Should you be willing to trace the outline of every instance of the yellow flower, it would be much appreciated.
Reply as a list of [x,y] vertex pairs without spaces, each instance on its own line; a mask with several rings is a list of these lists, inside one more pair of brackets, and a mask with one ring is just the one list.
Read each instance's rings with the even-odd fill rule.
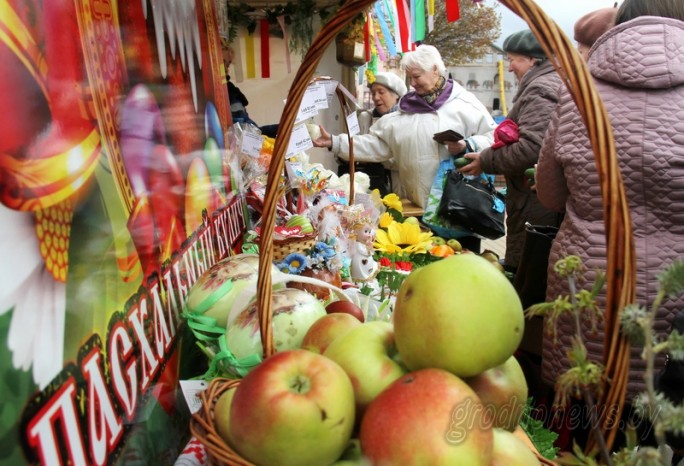
[[393,216],[387,212],[385,212],[380,216],[379,221],[379,227],[385,229],[394,221],[395,221]]
[[401,213],[403,210],[400,198],[395,193],[391,193],[386,195],[383,199],[383,203],[388,207],[396,210]]
[[418,225],[407,223],[399,223],[395,221],[389,224],[386,232],[381,229],[377,230],[374,246],[377,250],[388,253],[405,253],[409,254],[416,253],[426,253],[431,244],[432,232],[422,232]]

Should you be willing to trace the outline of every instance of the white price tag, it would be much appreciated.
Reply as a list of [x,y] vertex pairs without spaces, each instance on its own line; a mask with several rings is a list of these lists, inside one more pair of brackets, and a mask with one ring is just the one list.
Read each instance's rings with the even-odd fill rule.
[[350,136],[353,136],[360,133],[360,130],[358,118],[356,112],[353,112],[346,117],[348,130]]
[[332,103],[336,97],[336,90],[339,82],[333,80],[329,80],[320,82],[325,90],[328,106],[329,108],[332,104]]
[[318,113],[318,108],[315,99],[316,95],[311,90],[310,86],[305,93],[302,99],[297,117],[294,123],[296,125],[317,115]]
[[208,382],[201,380],[180,380],[179,383],[185,399],[191,413],[196,413],[201,407],[201,400],[197,395],[208,387]]
[[328,100],[326,92],[326,88],[320,83],[315,83],[308,86],[307,92],[311,92],[313,96],[313,100],[318,109],[326,109],[329,107]]
[[240,149],[241,153],[254,157],[259,157],[263,143],[263,140],[261,136],[253,133],[247,132],[243,132],[242,137],[241,147]]
[[306,150],[313,147],[313,144],[310,137],[308,130],[306,129],[306,125],[299,125],[294,128],[291,134],[286,155],[286,157],[290,157],[295,154]]

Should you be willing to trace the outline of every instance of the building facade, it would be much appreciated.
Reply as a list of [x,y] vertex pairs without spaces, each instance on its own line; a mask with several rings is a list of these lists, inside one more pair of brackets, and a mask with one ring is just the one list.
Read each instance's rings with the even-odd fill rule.
[[[505,51],[492,43],[487,53],[483,56],[471,61],[454,66],[448,68],[452,78],[474,94],[491,112],[494,116],[505,115],[512,105],[512,99],[516,91],[517,84],[514,75],[507,70],[507,64],[505,60]],[[499,75],[500,69],[503,69],[503,81]]]

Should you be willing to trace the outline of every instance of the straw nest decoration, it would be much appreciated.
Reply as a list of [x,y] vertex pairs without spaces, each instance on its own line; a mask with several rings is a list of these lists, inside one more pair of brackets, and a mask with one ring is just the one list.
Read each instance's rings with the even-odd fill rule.
[[[545,13],[531,0],[498,0],[527,22],[570,91],[584,120],[595,156],[597,170],[600,176],[607,243],[607,264],[606,277],[607,297],[605,315],[606,337],[604,355],[607,382],[597,403],[599,413],[608,411],[600,408],[610,407],[617,410],[616,415],[620,416],[624,405],[629,364],[629,344],[619,331],[618,315],[622,308],[635,300],[635,264],[634,247],[628,205],[617,161],[612,131],[608,116],[583,60],[567,37]],[[271,265],[274,255],[272,238],[275,224],[279,180],[285,164],[285,154],[298,110],[305,91],[312,79],[319,60],[340,31],[375,0],[348,0],[315,38],[293,81],[279,125],[281,137],[276,139],[268,176],[262,221],[262,232],[257,294],[262,343],[265,357],[273,355],[275,351],[273,337],[271,300],[272,288]],[[217,433],[213,424],[213,406],[220,395],[230,388],[239,384],[238,380],[216,379],[201,396],[203,407],[191,420],[190,430],[205,446],[210,459],[214,464],[251,465],[226,445]],[[612,446],[617,431],[608,427],[609,419],[601,419],[608,449]],[[545,459],[542,464],[554,464]]]

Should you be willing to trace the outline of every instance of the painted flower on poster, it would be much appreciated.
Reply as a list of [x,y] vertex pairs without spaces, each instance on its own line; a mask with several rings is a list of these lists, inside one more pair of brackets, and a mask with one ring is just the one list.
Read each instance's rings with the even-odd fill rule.
[[40,246],[35,229],[35,217],[33,213],[12,210],[0,204],[0,223],[3,227],[0,231],[0,257],[21,257],[22,260],[13,262],[11,267],[0,267],[0,315],[11,311],[12,315],[7,342],[12,355],[12,362],[14,367],[27,371],[32,368],[33,381],[43,389],[61,369],[63,359],[66,286],[64,282],[56,280],[48,269],[40,251]]

